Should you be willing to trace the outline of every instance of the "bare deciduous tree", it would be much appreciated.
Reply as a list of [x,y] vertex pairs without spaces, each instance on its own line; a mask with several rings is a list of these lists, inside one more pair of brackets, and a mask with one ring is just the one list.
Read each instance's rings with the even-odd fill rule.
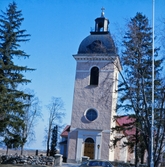
[[29,144],[31,142],[35,140],[35,135],[34,128],[37,123],[38,119],[42,117],[41,108],[39,99],[35,96],[35,94],[32,90],[26,89],[25,92],[28,92],[26,93],[31,94],[31,96],[30,98],[26,98],[23,100],[25,105],[24,110],[25,111],[24,118],[24,123],[25,125],[23,129],[22,130],[22,141],[21,150],[21,154],[23,154],[23,148],[25,143]]
[[46,139],[47,149],[47,156],[49,155],[50,149],[50,141],[53,128],[55,125],[59,125],[57,126],[60,127],[59,124],[62,123],[62,119],[64,118],[65,114],[64,109],[64,105],[62,99],[57,97],[52,97],[51,102],[48,106],[47,105],[49,115],[48,126],[45,130],[46,134],[45,139]]

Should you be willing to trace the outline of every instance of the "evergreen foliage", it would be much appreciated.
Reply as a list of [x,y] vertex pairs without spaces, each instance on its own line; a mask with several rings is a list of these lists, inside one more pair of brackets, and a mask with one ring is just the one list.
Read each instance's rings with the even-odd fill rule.
[[25,66],[20,66],[14,63],[14,58],[28,58],[29,56],[24,51],[19,48],[21,47],[20,43],[29,41],[29,34],[26,34],[26,30],[22,30],[21,27],[22,22],[24,19],[20,10],[17,10],[17,6],[15,2],[9,4],[9,5],[5,12],[2,11],[2,13],[0,16],[0,93],[1,91],[0,98],[0,131],[2,136],[4,136],[4,141],[9,148],[11,147],[11,143],[13,143],[12,147],[18,147],[23,140],[21,137],[17,137],[21,134],[21,130],[25,127],[23,118],[25,113],[24,112],[24,108],[26,105],[20,100],[22,99],[31,97],[31,95],[25,93],[19,89],[19,85],[24,84],[31,82],[23,76],[24,72],[34,70]]
[[55,126],[54,127],[52,131],[51,143],[50,156],[54,156],[56,154],[57,148],[56,150],[58,138],[58,126],[57,125]]
[[[129,114],[129,118],[134,118],[135,121],[130,124],[125,124],[119,128],[120,127],[114,127],[113,130],[118,131],[132,129],[136,129],[136,133],[132,134],[129,138],[128,142],[124,142],[122,146],[129,146],[132,150],[136,145],[136,153],[143,163],[144,150],[147,150],[149,156],[150,154],[150,147],[151,129],[152,107],[152,29],[149,25],[148,18],[140,13],[137,13],[136,16],[129,21],[127,30],[124,37],[123,44],[124,49],[121,56],[121,61],[123,68],[123,72],[121,75],[122,81],[120,82],[118,91],[119,93],[119,99],[117,109],[119,111],[132,112]],[[154,130],[155,134],[154,139],[154,166],[158,166],[162,152],[164,144],[165,122],[164,123],[165,113],[165,94],[164,90],[165,86],[162,78],[162,66],[163,60],[158,56],[159,48],[155,48],[154,52],[155,60],[155,82],[154,80],[155,88],[155,94],[154,92],[155,100],[155,115]],[[124,134],[119,137],[114,138],[113,144],[116,145],[118,141],[126,137]],[[148,159],[150,162],[150,157]]]

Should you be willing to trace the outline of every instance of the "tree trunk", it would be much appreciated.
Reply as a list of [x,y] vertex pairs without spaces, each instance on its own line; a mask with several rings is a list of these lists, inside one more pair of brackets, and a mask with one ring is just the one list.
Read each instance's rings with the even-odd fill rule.
[[21,155],[23,155],[23,144],[21,147]]
[[[139,166],[138,165],[138,148],[137,150],[138,146],[138,131],[136,127],[136,136],[135,149],[135,167]],[[137,127],[138,122],[137,124],[138,119],[137,118],[136,125]]]
[[50,153],[49,146],[49,138],[48,136],[47,145],[47,154],[45,155],[49,156],[49,151]]
[[142,165],[144,163],[144,159],[145,151],[143,148],[141,151],[141,155],[140,160]]
[[7,145],[6,154],[7,156],[8,154],[8,147]]

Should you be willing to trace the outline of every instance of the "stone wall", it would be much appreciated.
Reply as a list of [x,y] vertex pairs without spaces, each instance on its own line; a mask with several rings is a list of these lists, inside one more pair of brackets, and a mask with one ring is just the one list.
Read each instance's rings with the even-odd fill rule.
[[19,155],[15,154],[16,155],[1,155],[0,158],[0,163],[3,164],[22,164],[37,165],[53,165],[55,161],[55,158],[50,156],[44,156],[42,155],[38,156],[34,156],[30,155],[30,156],[23,155]]

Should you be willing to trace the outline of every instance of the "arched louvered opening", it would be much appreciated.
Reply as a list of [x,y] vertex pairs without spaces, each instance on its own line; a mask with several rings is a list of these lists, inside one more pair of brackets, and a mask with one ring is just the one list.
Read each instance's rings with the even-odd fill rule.
[[94,67],[91,69],[90,76],[90,85],[98,85],[99,79],[99,68],[98,67]]

